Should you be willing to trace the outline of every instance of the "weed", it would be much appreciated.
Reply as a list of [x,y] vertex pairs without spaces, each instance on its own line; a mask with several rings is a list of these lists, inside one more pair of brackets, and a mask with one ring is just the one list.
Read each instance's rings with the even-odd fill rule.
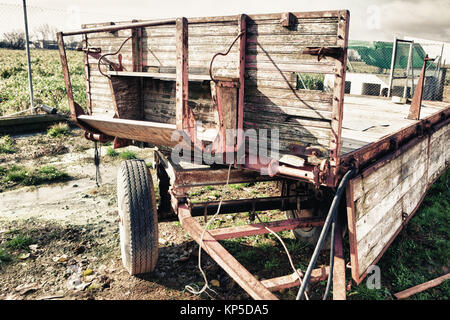
[[248,187],[249,184],[247,183],[241,183],[239,184],[230,184],[229,187],[235,190],[239,191],[246,187]]
[[18,150],[14,147],[15,141],[12,139],[7,135],[6,135],[2,137],[0,137],[0,154],[4,153],[7,154],[15,153]]
[[272,271],[271,270],[279,267],[280,265],[279,261],[277,257],[273,257],[272,259],[265,261],[264,265],[264,269],[268,271]]
[[26,235],[21,234],[17,236],[10,240],[6,241],[5,246],[7,248],[13,250],[28,250],[28,246],[33,242],[32,238]]
[[137,153],[132,151],[127,150],[122,152],[121,152],[119,156],[122,160],[126,160],[137,159]]
[[107,150],[106,155],[110,157],[118,157],[120,153],[116,151],[116,150],[111,147],[108,147]]
[[0,248],[0,266],[8,262],[12,261],[12,256],[4,249]]
[[47,131],[47,135],[54,138],[59,138],[65,136],[66,136],[70,133],[70,129],[68,124],[66,123],[57,123],[59,124],[52,125]]
[[62,171],[51,165],[47,165],[34,170],[20,166],[14,164],[8,168],[3,167],[0,172],[0,184],[4,184],[8,182],[12,182],[23,185],[37,185],[50,182],[61,181],[68,179],[68,174]]

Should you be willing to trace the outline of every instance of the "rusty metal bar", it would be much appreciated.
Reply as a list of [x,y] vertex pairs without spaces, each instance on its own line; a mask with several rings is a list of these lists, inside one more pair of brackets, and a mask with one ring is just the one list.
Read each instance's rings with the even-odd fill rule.
[[85,34],[103,32],[114,32],[125,29],[141,28],[146,27],[164,25],[170,25],[176,23],[176,19],[164,19],[160,20],[157,20],[145,22],[139,22],[127,24],[117,25],[102,27],[88,28],[84,29],[65,32],[61,32],[62,36],[72,36],[74,35]]
[[412,100],[408,116],[407,118],[413,120],[419,120],[420,118],[420,114],[423,94],[424,82],[425,78],[426,66],[428,61],[432,61],[435,59],[428,58],[428,55],[426,55],[419,80]]
[[333,300],[346,300],[346,281],[345,276],[346,272],[346,268],[344,256],[341,227],[337,218],[335,230],[334,249],[334,262],[332,283],[333,285]]
[[308,227],[312,227],[323,226],[325,220],[316,218],[299,218],[295,219],[291,219],[262,223],[250,224],[242,226],[215,229],[210,231],[210,234],[217,240],[222,240],[263,234],[270,233],[266,228],[270,228],[274,232],[278,232],[288,230],[292,230],[297,228]]
[[246,53],[246,42],[247,33],[246,35],[247,25],[247,15],[243,14],[239,16],[239,20],[238,24],[239,26],[239,30],[242,35],[240,38],[239,47],[239,86],[238,93],[237,128],[236,147],[236,151],[242,147],[243,143],[243,133],[244,111],[244,103],[245,81],[245,75]]
[[196,142],[195,120],[192,109],[188,105],[188,82],[189,84],[188,75],[188,22],[186,18],[183,17],[176,20],[176,128],[180,131],[184,131],[189,135],[192,142]]
[[72,87],[70,77],[67,59],[64,43],[63,36],[60,31],[57,35],[57,39],[60,57],[63,73],[65,83],[66,91],[68,98],[71,120],[77,124],[78,124],[77,116],[77,112],[75,106]]
[[[223,200],[221,206],[221,213],[226,213],[247,212],[253,210],[259,211],[276,210],[284,211],[297,209],[297,196],[293,195],[294,196],[257,198],[251,199],[229,200]],[[205,207],[207,207],[207,214],[216,214],[219,203],[218,200],[213,202],[207,202],[190,204],[191,212],[192,216],[202,216],[204,213]],[[301,202],[304,209],[311,208],[314,204],[314,200],[306,200]]]
[[[278,290],[285,289],[300,285],[300,281],[299,281],[297,273],[293,273],[288,275],[274,278],[270,279],[262,280],[261,283],[269,290],[273,292]],[[324,267],[314,269],[311,274],[310,283],[313,283],[326,280],[329,272],[329,266]],[[302,271],[298,268],[298,272],[302,275]]]

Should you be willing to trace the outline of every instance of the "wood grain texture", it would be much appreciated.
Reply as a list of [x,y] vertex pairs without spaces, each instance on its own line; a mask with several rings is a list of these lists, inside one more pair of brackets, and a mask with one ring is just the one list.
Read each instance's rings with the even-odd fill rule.
[[[280,24],[281,14],[269,14],[245,16],[245,25],[241,21],[244,16],[189,18],[187,29],[189,48],[185,53],[190,69],[204,70],[200,73],[207,76],[210,60],[216,52],[226,52],[240,31],[245,30],[244,42],[234,45],[227,56],[218,56],[214,63],[212,72],[215,77],[243,78],[245,83],[240,94],[244,110],[240,123],[246,129],[275,129],[280,131],[280,153],[289,153],[292,144],[322,148],[326,158],[333,136],[333,93],[310,90],[297,90],[295,73],[336,74],[338,61],[330,56],[318,61],[317,57],[301,54],[304,49],[311,46],[346,46],[340,39],[343,33],[341,11],[313,13],[292,13],[292,23],[288,28]],[[180,118],[176,121],[176,105],[190,111],[207,128],[216,128],[217,117],[211,97],[211,86],[205,83],[196,85],[189,81],[189,93],[183,93],[180,86],[176,86],[174,81],[143,78],[142,83],[142,101],[144,120],[181,125]],[[121,52],[124,72],[138,71],[149,72],[163,72],[164,68],[176,70],[177,62],[177,47],[182,43],[176,25],[161,25],[142,28],[142,35],[136,36],[124,45]],[[97,60],[89,56],[92,114],[111,116],[114,112],[114,105],[127,105],[133,109],[134,84],[124,88],[129,94],[122,95],[115,90],[115,100],[108,91],[108,80],[98,72]],[[104,32],[87,34],[89,46],[102,48],[102,54],[115,51],[133,32],[129,30],[120,30],[113,33]],[[102,62],[102,72],[110,71],[108,65]],[[118,63],[117,57],[111,56],[110,61]],[[84,27],[96,27],[103,24],[91,24]]]
[[420,139],[415,140],[409,144],[407,149],[393,157],[388,157],[379,161],[382,165],[377,163],[368,168],[352,180],[347,191],[348,195],[347,200],[350,241],[351,247],[352,277],[358,284],[366,274],[367,268],[380,258],[383,253],[404,225],[416,211],[424,197],[426,192],[431,185],[448,166],[446,146],[450,124],[448,124]]

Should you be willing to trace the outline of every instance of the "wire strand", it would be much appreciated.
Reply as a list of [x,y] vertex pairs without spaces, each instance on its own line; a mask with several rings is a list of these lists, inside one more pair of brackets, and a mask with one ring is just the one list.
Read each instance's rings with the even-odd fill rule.
[[[280,236],[275,232],[266,226],[264,226],[266,230],[267,230],[277,238],[282,245],[287,255],[291,267],[297,275],[301,286],[302,283],[302,277],[297,268],[294,266],[292,258],[284,242]],[[255,214],[256,218],[262,223],[264,223],[262,221],[256,213]],[[309,300],[309,298],[307,294],[305,292],[305,296],[306,300]]]
[[[204,286],[199,290],[195,290],[191,285],[186,285],[184,289],[195,295],[199,295],[204,292],[207,288],[217,294],[217,292],[213,290],[213,289],[209,287],[208,281],[205,273],[201,266],[201,252],[203,245],[204,236],[209,226],[215,219],[220,212],[221,207],[223,199],[221,196],[217,210],[213,217],[208,222],[203,230],[200,241],[198,253],[198,265],[200,272],[201,272],[205,282]],[[224,186],[228,187],[230,175],[232,164],[230,164],[228,170],[226,185]],[[207,292],[206,293],[209,295]]]

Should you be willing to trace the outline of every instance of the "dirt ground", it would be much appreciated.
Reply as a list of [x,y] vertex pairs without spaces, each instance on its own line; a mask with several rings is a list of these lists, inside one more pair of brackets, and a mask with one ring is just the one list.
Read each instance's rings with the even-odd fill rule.
[[[159,222],[159,257],[155,272],[141,277],[132,277],[122,267],[120,252],[116,200],[116,172],[121,158],[107,155],[108,146],[101,146],[100,185],[96,186],[93,143],[82,138],[81,130],[73,130],[67,137],[51,138],[47,134],[13,137],[16,153],[0,155],[0,166],[7,167],[13,164],[33,168],[45,165],[52,165],[68,174],[69,178],[62,181],[36,186],[6,185],[0,195],[0,248],[5,248],[8,259],[0,260],[0,299],[150,299],[154,300],[177,299],[246,299],[250,298],[219,266],[206,255],[202,255],[202,266],[214,291],[208,291],[198,296],[185,290],[186,285],[202,288],[203,280],[198,268],[198,246],[181,227],[179,222]],[[249,188],[245,185],[227,191],[228,196],[274,195],[277,191],[273,185],[263,184]],[[126,148],[148,163],[153,162],[153,150],[131,146]],[[192,195],[199,198],[214,199],[220,196],[221,189],[194,190]],[[215,225],[246,219],[245,213],[221,217]],[[259,277],[270,276],[270,265],[259,273]],[[277,294],[288,298],[296,293],[288,291]],[[275,243],[270,237],[263,238],[266,243]],[[154,180],[157,186],[155,170],[151,170]],[[287,261],[285,269],[290,273]],[[262,256],[268,254],[260,249]],[[274,216],[280,213],[268,213]],[[239,249],[246,249],[245,245]]]

